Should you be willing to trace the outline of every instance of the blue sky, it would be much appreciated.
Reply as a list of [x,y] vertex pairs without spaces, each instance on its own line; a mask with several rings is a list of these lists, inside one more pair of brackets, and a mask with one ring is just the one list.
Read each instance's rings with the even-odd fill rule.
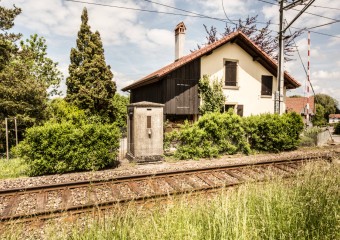
[[[187,28],[185,47],[185,54],[196,48],[197,43],[201,44],[205,42],[205,34],[203,24],[216,26],[219,32],[223,32],[225,21],[172,14],[194,15],[164,6],[159,4],[171,6],[215,18],[226,19],[221,0],[155,0],[151,1],[139,0],[86,0],[82,2],[110,5],[110,7],[62,0],[1,0],[0,5],[9,7],[14,4],[22,9],[22,13],[15,19],[15,26],[11,31],[23,33],[23,38],[27,38],[32,34],[36,33],[46,39],[48,47],[48,56],[59,63],[59,67],[66,77],[68,76],[69,57],[71,48],[75,46],[77,35],[80,25],[80,18],[83,7],[87,7],[89,16],[89,24],[93,31],[98,30],[103,40],[106,62],[111,66],[118,89],[119,89],[174,61],[174,27],[183,20]],[[316,93],[326,93],[340,101],[340,22],[313,29],[316,33],[311,32],[311,80]],[[279,14],[276,0],[232,0],[224,0],[223,5],[228,18],[232,20],[258,15],[258,22],[264,22],[270,20],[274,23],[271,27],[274,31],[278,31],[277,23]],[[340,1],[330,0],[316,0],[306,13],[301,16],[292,26],[296,28],[307,28],[329,23],[340,19]],[[304,84],[306,76],[299,58],[296,54],[295,60],[285,64],[285,69],[302,83],[302,87],[289,93],[304,95]],[[307,32],[305,32],[296,40],[303,62],[307,67]],[[299,12],[290,9],[284,14],[288,22]],[[152,13],[113,7],[115,6],[156,11]],[[302,9],[299,5],[295,10]],[[259,23],[258,28],[264,27]],[[62,88],[65,92],[65,84]],[[165,12],[173,14],[158,13]]]

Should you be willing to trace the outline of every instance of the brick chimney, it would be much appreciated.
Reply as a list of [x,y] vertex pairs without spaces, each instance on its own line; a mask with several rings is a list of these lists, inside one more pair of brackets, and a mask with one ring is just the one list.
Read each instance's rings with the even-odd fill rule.
[[176,27],[174,31],[175,31],[175,61],[176,61],[183,56],[184,48],[185,36],[185,32],[186,28],[183,22],[180,22]]

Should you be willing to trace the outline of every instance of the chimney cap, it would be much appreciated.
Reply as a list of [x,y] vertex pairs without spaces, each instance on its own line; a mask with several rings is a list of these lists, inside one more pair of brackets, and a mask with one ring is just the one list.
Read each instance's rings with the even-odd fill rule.
[[175,31],[174,29],[176,35],[180,33],[185,33],[186,27],[183,21],[178,24],[177,25],[175,29]]

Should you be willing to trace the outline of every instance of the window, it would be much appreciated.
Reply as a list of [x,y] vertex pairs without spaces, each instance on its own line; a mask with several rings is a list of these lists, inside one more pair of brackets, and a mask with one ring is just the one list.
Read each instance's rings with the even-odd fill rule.
[[151,128],[151,116],[147,116],[147,128]]
[[224,107],[224,111],[227,112],[231,109],[235,110],[235,106],[237,105],[234,104],[226,104]]
[[261,91],[261,95],[272,95],[272,89],[273,81],[273,77],[271,76],[264,76],[263,74],[262,78]]
[[237,86],[237,62],[231,61],[225,61],[225,86]]
[[228,112],[231,109],[238,115],[242,117],[243,116],[243,112],[244,106],[242,105],[236,104],[238,105],[234,104],[228,104],[224,105],[224,112]]
[[237,105],[237,115],[241,116],[242,118],[243,116],[243,105]]

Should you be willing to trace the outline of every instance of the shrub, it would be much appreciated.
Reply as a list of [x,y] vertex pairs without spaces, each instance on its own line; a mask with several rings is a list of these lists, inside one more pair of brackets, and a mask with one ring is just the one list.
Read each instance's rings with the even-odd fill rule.
[[87,123],[76,125],[69,121],[58,123],[48,122],[41,126],[31,128],[27,130],[25,140],[21,142],[16,150],[17,153],[24,158],[29,165],[29,175],[31,176],[89,170],[97,170],[116,165],[116,158],[120,135],[119,129],[115,125],[103,124],[97,124]]
[[250,151],[249,145],[246,140],[244,129],[242,127],[242,118],[232,113],[210,113],[203,116],[195,123],[191,125],[187,122],[182,126],[180,131],[175,131],[171,133],[167,133],[165,139],[165,146],[169,146],[169,142],[173,141],[177,141],[177,149],[174,156],[183,159],[209,157],[215,157],[221,154],[233,154],[240,152],[249,153]]
[[340,122],[338,122],[334,127],[334,134],[340,134]]
[[248,139],[252,149],[262,151],[276,152],[295,149],[298,146],[300,133],[302,132],[304,125],[301,116],[293,112],[281,115],[273,114],[263,114],[249,117],[245,118],[245,128],[247,133]]

